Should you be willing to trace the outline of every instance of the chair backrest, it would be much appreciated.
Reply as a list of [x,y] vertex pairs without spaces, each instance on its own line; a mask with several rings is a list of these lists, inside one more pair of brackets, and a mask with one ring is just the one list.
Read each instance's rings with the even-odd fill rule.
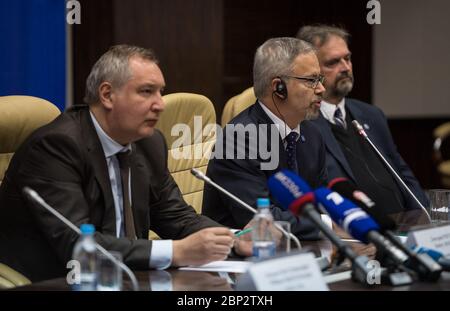
[[256,102],[256,98],[253,87],[250,87],[239,94],[229,99],[225,105],[222,115],[221,122],[223,128],[227,123],[241,112]]
[[433,148],[434,154],[434,158],[436,162],[437,171],[441,178],[441,185],[446,188],[450,188],[450,157],[449,159],[450,151],[449,153],[450,145],[450,122],[447,122],[435,128],[433,132],[434,139]]
[[31,284],[31,281],[27,278],[18,272],[14,270],[8,266],[4,264],[0,263],[0,289],[5,289],[12,288],[17,286],[21,286]]
[[215,131],[216,123],[216,119],[214,107],[211,101],[206,97],[201,95],[189,93],[172,93],[164,96],[165,108],[157,124],[157,128],[161,130],[168,144],[169,153],[168,160],[168,168],[179,187],[186,202],[194,207],[196,211],[200,213],[202,204],[203,194],[203,182],[192,176],[190,172],[191,168],[196,168],[206,173],[209,157],[216,139]]
[[59,109],[51,103],[43,99],[29,96],[0,96],[0,184],[3,179],[4,174],[14,153],[26,138],[36,129],[48,123],[57,117],[60,113]]

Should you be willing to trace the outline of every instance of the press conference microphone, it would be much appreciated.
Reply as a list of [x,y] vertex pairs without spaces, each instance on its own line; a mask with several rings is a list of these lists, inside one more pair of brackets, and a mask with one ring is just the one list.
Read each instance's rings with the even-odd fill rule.
[[364,256],[358,256],[349,245],[342,241],[322,220],[314,205],[314,196],[306,182],[302,180],[299,176],[292,172],[287,170],[282,170],[269,178],[268,182],[268,186],[272,194],[279,201],[283,208],[288,209],[294,214],[304,216],[311,220],[336,247],[341,255],[351,260],[355,273],[354,278],[365,284],[367,275],[370,271],[367,267],[368,258]]
[[366,133],[364,129],[357,120],[353,120],[352,123],[359,135],[363,137],[370,145],[378,155],[383,161],[385,165],[389,168],[390,172],[394,175],[403,187],[410,195],[416,202],[419,206],[425,213],[427,216],[429,221],[431,222],[431,218],[427,210],[404,182],[394,169],[371,140]]
[[[212,186],[236,202],[241,206],[248,210],[254,214],[256,214],[257,210],[234,195],[213,181],[202,172],[195,168],[191,168],[191,174],[195,177],[203,181]],[[297,248],[300,249],[302,248],[299,240],[294,234],[286,232],[283,228],[276,223],[273,225],[286,237],[288,237],[295,242]]]
[[413,252],[419,254],[426,254],[439,264],[442,268],[445,271],[449,272],[450,270],[450,258],[444,257],[442,253],[438,251],[431,249],[423,247],[417,247],[413,249]]
[[333,220],[343,228],[347,232],[357,239],[367,244],[370,242],[374,244],[377,248],[379,250],[388,256],[397,265],[402,265],[408,260],[408,256],[402,251],[396,247],[388,240],[378,232],[380,228],[376,222],[366,213],[352,202],[344,198],[336,192],[333,192],[326,188],[320,188],[313,191],[317,200],[325,209]]
[[[45,201],[37,192],[32,189],[28,187],[24,187],[22,191],[29,198],[43,207],[50,212],[65,224],[79,235],[81,235],[80,229],[71,222],[47,203]],[[127,274],[132,282],[134,292],[139,290],[138,282],[136,278],[132,271],[123,263],[119,261],[108,251],[99,244],[95,242],[96,248]]]
[[355,184],[348,180],[347,178],[340,177],[334,179],[329,182],[328,187],[329,189],[338,193],[344,197],[352,201],[359,207],[372,217],[380,227],[382,231],[387,230],[394,230],[397,228],[397,224],[390,218],[383,215],[380,210],[376,207],[376,203],[363,192],[356,187]]
[[409,259],[406,264],[418,273],[419,277],[423,280],[435,280],[439,278],[440,270],[439,265],[437,265],[433,262],[432,257],[422,253],[417,254],[402,243],[391,230],[395,230],[397,226],[395,222],[381,213],[374,202],[363,192],[358,189],[352,182],[345,178],[336,178],[329,182],[328,188],[340,194],[344,197],[352,201],[356,204],[374,219],[380,226],[380,231],[397,247],[409,256]]

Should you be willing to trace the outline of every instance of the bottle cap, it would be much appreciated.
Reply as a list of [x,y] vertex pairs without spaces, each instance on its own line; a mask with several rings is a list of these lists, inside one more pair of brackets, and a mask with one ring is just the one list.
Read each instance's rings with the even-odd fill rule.
[[91,224],[82,224],[80,227],[82,234],[87,235],[91,235],[95,233],[95,227]]
[[260,208],[269,208],[270,206],[270,200],[267,198],[258,198],[257,201],[257,207]]

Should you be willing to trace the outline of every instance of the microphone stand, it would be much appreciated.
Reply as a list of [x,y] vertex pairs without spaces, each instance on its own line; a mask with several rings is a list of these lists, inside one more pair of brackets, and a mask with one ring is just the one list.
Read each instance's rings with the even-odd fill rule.
[[[193,175],[197,178],[203,181],[212,186],[232,199],[240,205],[248,210],[254,214],[258,211],[225,189],[214,182],[202,172],[197,169],[193,168],[192,167],[191,172],[192,176]],[[286,237],[294,241],[298,249],[302,249],[300,242],[296,236],[291,233],[286,232],[283,228],[276,223],[273,225]]]
[[[23,192],[30,198],[46,209],[50,212],[65,224],[79,235],[81,235],[81,230],[71,222],[47,203],[45,201],[37,192],[32,189],[28,187],[24,187]],[[95,242],[96,248],[98,250],[103,254],[126,273],[129,277],[132,283],[133,289],[134,291],[138,291],[139,289],[138,283],[136,278],[132,271],[123,263],[115,258],[113,255],[100,245]]]
[[383,160],[384,164],[388,167],[391,172],[397,179],[419,206],[425,213],[429,221],[431,222],[431,218],[427,210],[404,182],[394,169],[389,163],[370,139],[363,128],[357,120],[353,120],[352,123],[359,135],[363,137],[371,146],[382,160]]

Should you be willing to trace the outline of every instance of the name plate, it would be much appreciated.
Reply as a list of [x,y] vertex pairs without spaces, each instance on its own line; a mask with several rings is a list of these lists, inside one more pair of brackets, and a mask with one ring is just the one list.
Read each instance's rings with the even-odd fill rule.
[[312,253],[302,253],[295,255],[291,255],[270,259],[260,262],[254,264],[249,268],[248,272],[255,286],[258,291],[327,291],[328,287],[324,279],[320,269]]
[[428,228],[415,230],[409,233],[406,244],[411,247],[414,246],[420,246],[439,251],[446,257],[450,257],[450,225],[446,225],[444,226],[432,227]]

